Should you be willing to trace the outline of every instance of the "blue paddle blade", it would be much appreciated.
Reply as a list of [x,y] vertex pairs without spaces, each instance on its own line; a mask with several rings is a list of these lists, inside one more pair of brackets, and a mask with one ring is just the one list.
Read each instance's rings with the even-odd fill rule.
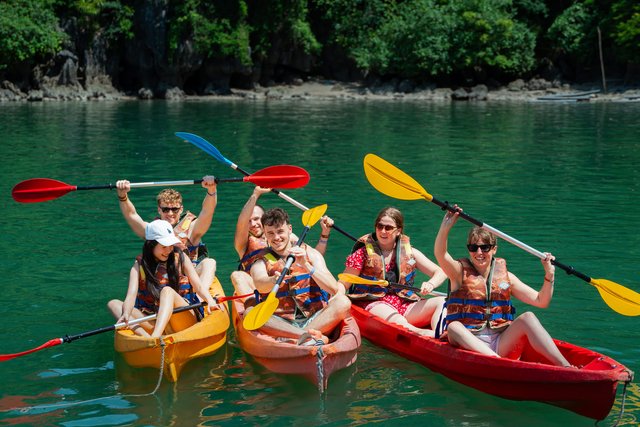
[[219,161],[229,166],[233,166],[233,163],[222,155],[218,149],[203,138],[197,135],[189,133],[181,132],[177,132],[174,134],[178,137],[191,143],[215,158]]

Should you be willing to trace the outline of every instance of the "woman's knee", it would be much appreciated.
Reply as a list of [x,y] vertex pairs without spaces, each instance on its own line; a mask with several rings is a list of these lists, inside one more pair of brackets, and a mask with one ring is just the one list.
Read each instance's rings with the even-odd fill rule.
[[351,305],[351,301],[346,295],[342,294],[336,294],[330,301],[331,305],[334,306],[337,311],[346,315],[350,312]]
[[217,265],[216,261],[212,258],[205,258],[200,261],[199,265],[200,265],[202,270],[208,269],[209,270],[215,270]]

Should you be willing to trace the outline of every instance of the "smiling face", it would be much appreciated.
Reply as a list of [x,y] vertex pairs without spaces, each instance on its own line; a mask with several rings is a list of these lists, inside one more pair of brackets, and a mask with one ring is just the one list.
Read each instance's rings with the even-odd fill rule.
[[262,215],[264,214],[264,210],[260,207],[256,206],[253,210],[252,214],[249,220],[249,233],[253,236],[259,238],[263,236],[264,232],[261,220]]
[[491,261],[495,255],[497,250],[497,240],[495,236],[487,231],[479,227],[474,227],[470,232],[467,241],[467,248],[471,262],[479,272],[484,272],[489,268]]
[[156,259],[160,262],[166,262],[169,256],[173,251],[174,247],[173,245],[167,246],[165,246],[159,243],[157,243],[155,247],[153,249],[153,254]]
[[394,244],[397,238],[402,232],[401,228],[399,228],[395,220],[391,216],[384,215],[377,220],[376,227],[376,236],[381,246],[389,246]]
[[290,238],[292,231],[292,225],[285,223],[277,225],[264,225],[264,234],[269,245],[274,251],[280,255],[285,255],[290,246]]
[[172,189],[165,189],[159,193],[157,197],[158,213],[160,219],[167,221],[173,226],[177,224],[183,211],[182,198],[179,192]]

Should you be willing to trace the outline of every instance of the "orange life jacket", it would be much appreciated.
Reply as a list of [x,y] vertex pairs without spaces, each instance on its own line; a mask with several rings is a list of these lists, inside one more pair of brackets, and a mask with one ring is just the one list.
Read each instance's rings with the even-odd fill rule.
[[[138,291],[135,304],[135,307],[145,312],[156,313],[159,306],[159,301],[155,299],[149,288],[142,265],[142,256],[140,255],[135,258],[139,266],[139,274]],[[190,303],[188,304],[194,304],[200,302],[192,287],[187,276],[181,273],[179,275],[179,286],[178,293]],[[160,290],[164,287],[169,285],[169,280],[166,265],[166,263],[158,263],[155,273],[155,276],[158,281]]]
[[189,238],[189,229],[191,225],[197,218],[197,216],[189,211],[186,212],[174,228],[174,232],[179,239],[180,239],[187,249],[186,252],[194,265],[197,265],[200,261],[208,256],[208,251],[206,245],[201,241],[198,245],[194,245]]
[[249,234],[249,235],[245,252],[238,266],[238,270],[244,271],[248,273],[250,270],[252,265],[259,259],[264,256],[268,249],[268,245],[264,237],[259,238]]
[[511,303],[511,285],[505,260],[501,258],[494,258],[492,266],[490,293],[487,292],[487,281],[475,268],[467,258],[459,260],[463,268],[463,276],[460,288],[448,296],[446,304],[447,312],[446,320],[448,324],[453,321],[457,320],[473,331],[479,331],[487,326],[491,329],[503,329],[511,323],[515,309]]
[[[386,280],[409,286],[413,285],[415,274],[415,267],[416,261],[413,255],[409,237],[402,234],[396,244],[396,251],[395,255],[396,265],[395,271],[393,275],[387,274],[382,251],[379,246],[378,241],[374,239],[372,234],[368,234],[359,238],[354,248],[365,247],[365,257],[364,264],[359,276],[371,280]],[[408,289],[400,289],[389,287],[382,287],[374,285],[352,284],[349,291],[349,297],[356,299],[360,298],[369,299],[378,299],[383,297],[388,292],[393,292],[402,298],[411,301],[417,301],[421,299],[416,293]]]
[[[327,292],[321,289],[316,283],[305,268],[294,263],[291,267],[289,273],[292,277],[282,282],[276,295],[279,299],[279,304],[275,314],[289,320],[294,320],[296,317],[296,310],[302,313],[305,318],[308,318],[318,311],[324,308],[328,303],[329,296]],[[273,276],[277,272],[281,273],[286,263],[286,257],[281,257],[270,248],[262,258],[266,265],[268,275]],[[302,246],[306,252],[307,247],[304,243]],[[307,256],[307,262],[310,262]]]

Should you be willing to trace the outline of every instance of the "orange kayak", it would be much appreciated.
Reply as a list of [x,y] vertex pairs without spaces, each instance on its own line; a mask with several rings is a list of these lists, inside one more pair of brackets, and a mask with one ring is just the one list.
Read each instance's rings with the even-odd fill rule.
[[260,332],[260,330],[250,331],[246,330],[242,324],[244,309],[244,303],[235,299],[232,303],[232,319],[240,347],[249,354],[259,363],[269,370],[277,373],[302,375],[318,385],[321,392],[326,389],[329,377],[333,372],[352,365],[356,360],[358,350],[361,344],[361,338],[358,326],[352,317],[348,317],[339,325],[331,336],[329,344],[318,346],[303,346],[277,340],[273,337]]
[[421,336],[398,325],[392,324],[371,314],[362,308],[352,305],[351,312],[366,339],[377,345],[418,363],[453,380],[486,393],[509,399],[539,401],[564,408],[584,416],[598,420],[606,418],[615,400],[618,383],[629,383],[633,378],[633,372],[618,362],[600,353],[565,342],[554,340],[562,353],[578,369],[553,366],[528,345],[519,360],[491,357],[453,347],[449,343],[438,339]]
[[[166,344],[164,352],[164,375],[171,382],[177,381],[184,365],[192,359],[213,354],[225,344],[227,331],[230,324],[227,305],[223,304],[224,310],[214,310],[201,321],[181,331],[158,338],[144,337],[137,335],[128,329],[120,329],[115,332],[114,347],[124,358],[128,365],[135,367],[159,369],[162,354],[161,339]],[[225,296],[217,277],[210,288],[211,295]]]

